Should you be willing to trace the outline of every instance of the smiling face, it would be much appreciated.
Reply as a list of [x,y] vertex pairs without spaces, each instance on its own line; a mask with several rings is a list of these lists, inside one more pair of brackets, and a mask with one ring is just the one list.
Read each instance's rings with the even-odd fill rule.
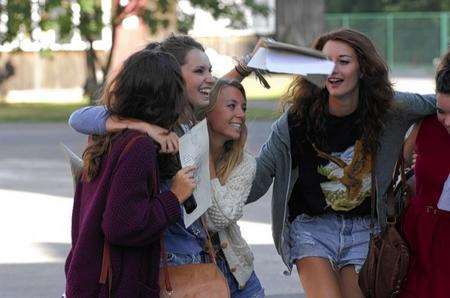
[[335,67],[332,73],[328,78],[326,82],[326,87],[330,95],[338,99],[357,99],[358,96],[359,86],[360,68],[357,56],[354,50],[347,43],[331,40],[326,42],[322,51],[335,63]]
[[437,92],[439,93],[436,93],[436,97],[437,117],[439,121],[445,128],[450,135],[450,94],[442,93]]
[[209,59],[205,53],[205,52],[198,49],[192,49],[187,54],[184,60],[185,63],[181,66],[182,76],[185,81],[188,100],[195,109],[208,105],[208,96],[214,81],[213,77],[211,74],[211,65]]
[[223,87],[218,96],[216,104],[212,110],[207,115],[208,122],[212,138],[218,138],[223,143],[230,140],[238,140],[240,137],[245,125],[245,121],[246,101],[242,93],[236,88],[232,86]]

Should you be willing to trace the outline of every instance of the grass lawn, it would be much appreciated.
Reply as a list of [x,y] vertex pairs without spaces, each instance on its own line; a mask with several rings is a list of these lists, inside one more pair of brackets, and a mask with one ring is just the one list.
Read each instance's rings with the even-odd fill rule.
[[270,89],[265,89],[257,80],[253,74],[249,78],[244,79],[242,83],[246,91],[248,99],[251,100],[255,99],[260,100],[278,100],[286,91],[294,76],[284,75],[266,75],[265,77],[271,87]]
[[58,104],[36,103],[18,103],[16,104],[0,104],[0,123],[11,122],[63,122],[67,121],[70,114],[75,110],[85,105],[84,103],[74,104]]
[[[16,103],[12,104],[4,103],[0,103],[0,123],[23,122],[29,122],[33,123],[40,122],[66,122],[70,114],[75,110],[87,104],[86,101],[74,104],[46,103]],[[271,87],[269,90],[262,87],[253,75],[244,80],[243,84],[246,90],[247,96],[249,101],[253,100],[272,101],[278,100],[285,91],[292,80],[292,77],[287,75],[277,75],[265,76]],[[279,113],[267,108],[255,107],[248,110],[247,115],[247,120],[270,120],[278,117]]]
[[274,111],[269,109],[257,108],[249,108],[246,113],[246,121],[259,120],[273,120],[278,118],[281,114],[278,110]]
[[[70,114],[75,110],[87,104],[87,99],[86,101],[74,104],[46,103],[18,103],[10,104],[0,103],[0,123],[13,122],[66,122]],[[253,74],[242,82],[246,90],[247,97],[249,101],[278,101],[286,91],[294,76],[284,75],[267,75],[266,78],[272,88],[266,89],[260,85]],[[254,120],[273,120],[279,116],[279,112],[273,110],[265,107],[271,104],[260,104],[258,105],[251,105],[247,112],[247,118],[249,121]],[[413,92],[427,93],[430,88],[427,83],[424,92],[418,90]],[[411,84],[408,80],[401,84]]]
[[[0,104],[0,123],[4,123],[25,122],[29,123],[52,122],[66,122],[73,111],[81,107],[85,106],[85,103],[75,104],[59,104],[37,103],[21,103],[19,104]],[[269,109],[259,108],[252,108],[247,110],[247,120],[269,120],[277,118],[279,114],[275,111]]]

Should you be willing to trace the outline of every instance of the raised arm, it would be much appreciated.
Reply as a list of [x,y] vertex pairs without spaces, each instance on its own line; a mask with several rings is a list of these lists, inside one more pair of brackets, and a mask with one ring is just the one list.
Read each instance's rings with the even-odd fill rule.
[[255,46],[252,52],[248,54],[243,57],[238,59],[237,63],[238,65],[232,69],[227,73],[222,77],[224,78],[238,81],[240,82],[251,73],[251,69],[247,68],[247,65],[253,56],[259,48],[261,46],[262,40],[260,39]]
[[256,167],[256,162],[254,158],[248,154],[245,154],[243,161],[235,168],[225,184],[223,186],[217,178],[211,179],[211,184],[213,193],[212,200],[212,206],[208,209],[206,217],[209,230],[219,231],[224,229],[233,223],[235,223],[242,217],[244,205],[249,193],[255,175]]

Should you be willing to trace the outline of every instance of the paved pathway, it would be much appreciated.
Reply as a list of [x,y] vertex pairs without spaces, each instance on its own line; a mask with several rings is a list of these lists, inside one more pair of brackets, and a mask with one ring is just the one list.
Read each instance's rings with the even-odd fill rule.
[[[2,235],[0,254],[0,298],[39,297],[58,297],[64,288],[63,264],[70,244],[70,220],[73,188],[68,167],[58,143],[63,142],[80,154],[85,143],[85,137],[75,133],[64,124],[0,124],[0,235]],[[270,227],[270,199],[266,197],[246,207],[246,214],[240,224],[245,237],[251,245],[255,255],[255,269],[266,289],[266,294],[270,297],[303,297],[298,281],[297,272],[293,272],[292,276],[283,276],[284,267],[273,246]],[[249,136],[248,149],[255,154],[270,132],[270,122],[250,122],[249,127]]]

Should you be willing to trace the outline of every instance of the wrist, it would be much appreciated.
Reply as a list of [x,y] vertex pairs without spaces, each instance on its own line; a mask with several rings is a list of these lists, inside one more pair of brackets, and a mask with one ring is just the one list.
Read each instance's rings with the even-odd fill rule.
[[121,120],[114,116],[111,116],[107,118],[106,123],[106,130],[109,132],[115,132],[123,130],[129,127]]
[[241,77],[246,77],[252,73],[252,69],[247,66],[248,62],[251,60],[251,56],[250,54],[246,54],[246,55],[240,58],[235,58],[237,64],[235,67],[236,72],[238,72]]
[[180,194],[179,193],[176,188],[170,188],[170,193],[171,191],[181,205],[182,202],[182,199]]

